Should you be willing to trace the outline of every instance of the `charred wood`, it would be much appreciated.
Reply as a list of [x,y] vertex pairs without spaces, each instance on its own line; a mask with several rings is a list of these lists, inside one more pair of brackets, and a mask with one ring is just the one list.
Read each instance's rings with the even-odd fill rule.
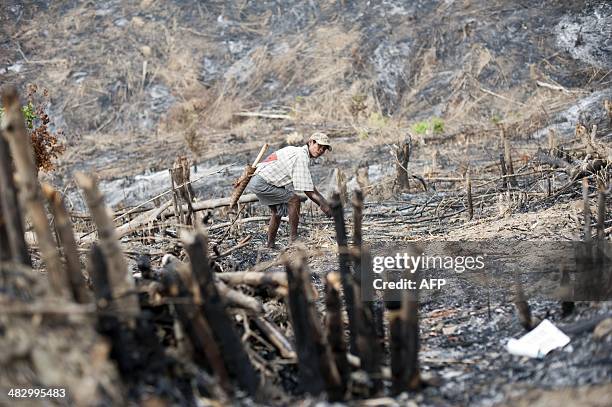
[[68,298],[68,279],[62,267],[52,232],[43,203],[40,185],[38,181],[33,149],[28,137],[17,92],[14,87],[9,87],[2,92],[2,101],[5,111],[5,116],[3,122],[3,133],[8,141],[15,164],[19,192],[37,236],[39,248],[48,273],[51,290],[57,296]]
[[83,304],[88,302],[88,298],[84,278],[81,269],[80,261],[71,221],[67,212],[60,194],[48,184],[42,184],[42,190],[44,195],[49,203],[49,206],[54,217],[54,224],[59,238],[59,242],[62,246],[70,285],[70,289],[73,299],[77,302]]
[[254,369],[236,331],[226,311],[226,306],[214,281],[214,276],[210,268],[207,251],[207,245],[205,236],[198,233],[185,239],[186,250],[189,254],[192,272],[199,287],[202,304],[202,309],[204,316],[209,323],[222,352],[225,364],[230,374],[235,376],[237,383],[252,396],[257,395],[259,384],[258,375]]
[[344,213],[338,193],[334,193],[331,200],[332,215],[334,220],[338,249],[339,266],[345,302],[346,310],[348,315],[348,319],[350,344],[350,352],[359,356],[356,344],[357,330],[356,320],[357,316],[355,312],[354,283],[354,279],[350,269],[350,256],[348,250],[348,242],[346,232],[344,217]]
[[288,305],[295,338],[299,365],[299,382],[302,390],[316,396],[327,390],[331,397],[342,397],[341,390],[342,383],[337,369],[332,360],[332,354],[324,338],[319,320],[315,310],[313,292],[304,260],[300,255],[295,262],[286,264],[289,289]]

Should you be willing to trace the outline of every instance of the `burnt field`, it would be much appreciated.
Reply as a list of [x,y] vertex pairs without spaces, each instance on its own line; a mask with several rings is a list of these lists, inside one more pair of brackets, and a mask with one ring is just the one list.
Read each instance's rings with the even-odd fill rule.
[[[406,405],[610,405],[612,396],[612,255],[612,165],[612,7],[605,1],[554,2],[484,1],[343,2],[143,1],[138,2],[8,1],[0,4],[0,81],[2,85],[0,155],[0,405],[327,405],[385,406]],[[265,155],[289,145],[303,145],[314,130],[328,133],[334,150],[310,162],[313,181],[333,207],[329,218],[311,201],[301,204],[298,242],[290,244],[288,218],[282,218],[276,249],[266,248],[269,213],[247,186],[239,198],[232,184],[265,146]],[[441,262],[400,276],[422,288],[372,292],[373,278],[392,278],[377,260],[404,252],[416,258],[483,256],[484,270],[450,270]],[[509,347],[509,340],[536,334],[550,322],[556,327],[531,357],[534,344]]]

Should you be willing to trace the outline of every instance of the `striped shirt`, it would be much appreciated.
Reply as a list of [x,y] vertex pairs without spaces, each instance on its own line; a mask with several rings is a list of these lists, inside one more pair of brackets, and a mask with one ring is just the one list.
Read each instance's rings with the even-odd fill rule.
[[296,147],[292,146],[288,146],[273,153],[257,166],[255,173],[260,175],[266,182],[278,187],[283,187],[291,183],[293,184],[293,189],[299,191],[314,191],[314,186],[309,168],[310,160],[308,146]]

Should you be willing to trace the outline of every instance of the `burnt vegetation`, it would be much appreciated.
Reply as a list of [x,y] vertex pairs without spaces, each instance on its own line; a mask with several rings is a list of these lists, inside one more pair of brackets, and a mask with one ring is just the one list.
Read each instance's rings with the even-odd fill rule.
[[[528,6],[506,1],[322,2],[167,2],[144,0],[139,2],[63,3],[40,1],[0,4],[0,48],[8,55],[0,66],[3,82],[0,140],[0,401],[15,401],[8,389],[61,388],[68,396],[43,400],[53,405],[311,405],[324,400],[352,405],[462,405],[598,403],[610,394],[612,335],[610,243],[612,236],[612,111],[610,35],[612,7],[604,1],[544,2]],[[332,218],[324,218],[315,206],[303,205],[298,243],[290,244],[283,225],[279,232],[280,249],[264,249],[269,214],[247,187],[258,162],[278,147],[303,144],[313,130],[329,134],[334,150],[310,166],[317,187],[330,198]],[[533,263],[500,259],[488,272],[453,275],[444,289],[406,291],[395,297],[373,292],[373,256],[398,247],[418,257],[427,244],[470,242],[536,256],[548,245],[540,241],[559,241],[559,252],[545,254],[546,268],[530,270]],[[570,344],[538,360],[510,354],[506,340],[532,331],[546,318],[571,338]],[[406,279],[419,282],[440,277],[436,270],[420,270]],[[575,267],[567,267],[563,250],[572,252]]]

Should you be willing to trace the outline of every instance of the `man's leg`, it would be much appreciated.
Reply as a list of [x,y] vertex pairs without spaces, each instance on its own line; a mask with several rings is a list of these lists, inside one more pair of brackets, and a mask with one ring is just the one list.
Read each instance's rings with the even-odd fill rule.
[[298,236],[298,228],[300,209],[300,197],[294,194],[288,201],[288,214],[290,229],[290,241],[296,240]]
[[269,207],[272,213],[269,223],[268,232],[268,238],[267,247],[272,248],[275,246],[275,241],[281,220],[281,216],[278,214],[277,210],[276,205],[270,205]]

